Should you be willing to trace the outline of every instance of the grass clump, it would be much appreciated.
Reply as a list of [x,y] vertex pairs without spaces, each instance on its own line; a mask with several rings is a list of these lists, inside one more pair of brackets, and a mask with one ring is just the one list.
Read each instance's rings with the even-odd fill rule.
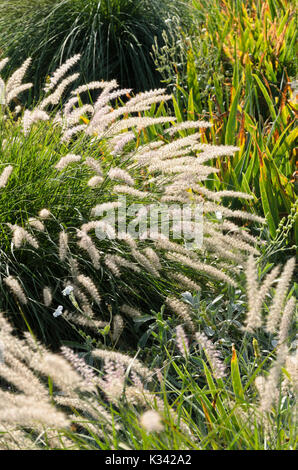
[[[273,329],[274,344],[267,332],[272,319],[270,309],[260,324],[250,325],[251,295],[260,281],[251,273],[257,269],[255,259],[249,258],[246,271],[248,305],[245,309],[246,326],[240,328],[246,332],[236,347],[210,337],[210,332],[199,330],[191,337],[181,325],[171,332],[171,339],[163,343],[160,335],[156,335],[151,355],[163,357],[161,364],[151,361],[148,369],[143,353],[135,357],[105,348],[93,348],[89,357],[85,353],[78,355],[65,346],[56,354],[51,353],[27,333],[21,340],[16,337],[11,326],[1,313],[0,317],[2,357],[0,391],[1,396],[0,417],[1,426],[0,445],[2,449],[23,449],[138,450],[295,450],[296,434],[295,396],[297,392],[297,357],[293,340],[292,323],[295,301],[288,288],[293,271],[294,259],[290,260],[284,268],[275,292],[270,289],[271,307],[278,314]],[[264,285],[269,276],[273,282],[277,274],[275,267],[266,277],[257,295],[265,298]],[[258,303],[258,316],[265,312],[270,303],[266,300]],[[166,328],[159,323],[159,330],[165,334]],[[4,389],[10,383],[10,390]],[[198,308],[193,302],[192,308]]]
[[[138,317],[159,309],[162,303],[179,285],[199,289],[202,279],[213,287],[219,282],[236,287],[237,263],[244,261],[247,252],[257,253],[258,241],[229,218],[263,223],[263,219],[244,211],[232,211],[220,203],[222,197],[251,198],[243,193],[206,191],[202,183],[213,169],[203,163],[217,156],[234,153],[235,147],[208,146],[199,143],[200,133],[196,129],[204,129],[210,125],[202,121],[175,125],[175,117],[154,111],[157,102],[162,108],[171,97],[159,89],[130,96],[131,90],[119,90],[115,81],[92,82],[75,90],[60,111],[52,111],[73,76],[65,78],[66,64],[52,75],[47,94],[33,110],[26,109],[20,119],[7,103],[3,108],[2,123],[3,128],[2,161],[3,172],[13,168],[1,190],[0,206],[2,211],[1,244],[3,263],[1,267],[2,310],[14,312],[21,310],[22,315],[15,318],[19,323],[24,320],[40,336],[54,346],[65,326],[62,319],[52,317],[59,305],[71,307],[71,312],[61,317],[94,329],[102,340],[102,328],[109,327],[112,342],[118,340],[124,326],[123,313],[128,320],[130,338],[137,334],[132,325]],[[179,214],[184,203],[190,210],[188,224],[196,228],[197,240],[184,229],[184,235],[179,237]],[[177,307],[174,295],[169,307],[194,330],[194,322]],[[168,233],[162,233],[161,209],[166,208],[172,214]],[[90,89],[101,91],[94,103],[84,104],[84,95]],[[74,301],[65,303],[62,292],[68,284],[74,287]],[[205,214],[204,235],[198,211],[202,205]],[[127,100],[112,107],[115,99],[128,94]],[[227,263],[222,270],[216,265],[219,257]],[[49,302],[43,300],[44,289],[51,293]],[[137,227],[137,238],[129,232],[129,226]],[[187,249],[187,243],[195,243],[195,251]],[[126,208],[122,225],[121,204]],[[60,321],[61,328],[52,327]]]
[[167,29],[167,20],[174,16],[187,18],[187,5],[181,1],[174,3],[168,0],[162,2],[143,0],[138,1],[128,0],[62,0],[1,1],[0,10],[0,46],[3,53],[11,58],[12,70],[20,65],[24,56],[31,56],[33,60],[31,75],[38,100],[43,78],[75,54],[82,54],[80,70],[81,83],[102,78],[106,80],[117,78],[122,87],[131,86],[138,91],[153,88],[159,85],[159,74],[155,72],[150,54],[155,36],[160,46],[162,42],[162,32]]

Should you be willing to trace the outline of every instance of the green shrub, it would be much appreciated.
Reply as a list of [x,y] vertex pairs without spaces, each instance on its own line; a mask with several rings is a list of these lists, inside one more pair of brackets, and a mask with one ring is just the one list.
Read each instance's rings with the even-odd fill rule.
[[99,78],[108,80],[117,79],[121,86],[130,86],[137,90],[142,90],[156,87],[159,83],[159,75],[154,69],[154,65],[150,55],[155,36],[161,45],[163,29],[167,29],[167,20],[175,15],[179,17],[187,16],[185,2],[181,1],[175,2],[168,0],[162,2],[156,0],[43,0],[12,0],[0,2],[0,50],[11,59],[12,68],[19,66],[25,57],[31,56],[33,59],[32,76],[37,91],[48,73],[72,56],[79,53],[82,55],[81,66],[81,83]]

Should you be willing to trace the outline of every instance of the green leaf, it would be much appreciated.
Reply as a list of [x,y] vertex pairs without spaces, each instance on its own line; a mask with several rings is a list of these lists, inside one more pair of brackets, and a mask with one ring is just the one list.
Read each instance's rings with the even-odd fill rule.
[[275,237],[276,229],[270,206],[266,189],[266,183],[265,172],[264,167],[260,166],[260,177],[259,181],[261,197],[262,205],[264,213],[265,216],[268,223],[270,234],[274,237]]
[[242,87],[241,82],[238,87],[234,98],[231,107],[227,124],[226,128],[225,139],[225,144],[228,145],[233,145],[235,141],[235,137],[237,132],[237,122],[236,117],[237,113],[237,109],[239,102],[240,92]]
[[284,138],[292,124],[295,122],[293,120],[289,125],[283,132],[280,136],[275,145],[271,153],[272,158],[276,156],[282,156],[292,148],[292,144],[296,145],[295,144],[295,141],[298,137],[298,128],[293,129],[287,136],[288,137]]
[[177,122],[182,122],[183,120],[182,114],[180,110],[179,106],[174,96],[173,95],[172,101],[173,99],[173,103],[175,115],[177,119]]
[[110,330],[110,325],[108,325],[110,324],[106,325],[104,329],[97,330],[99,331],[99,334],[100,332],[103,336],[107,336],[109,334]]
[[148,329],[141,337],[138,343],[138,345],[140,348],[144,348],[149,338],[153,332],[152,330]]
[[148,321],[152,320],[156,320],[156,317],[155,317],[151,315],[146,315],[139,317],[135,317],[133,320],[135,323],[142,324]]
[[258,85],[261,90],[264,97],[268,106],[269,110],[273,120],[274,122],[277,118],[277,116],[275,110],[274,105],[268,93],[268,92],[258,76],[254,74],[253,75]]
[[194,120],[195,109],[194,108],[193,90],[194,89],[191,89],[189,94],[188,101],[188,120]]
[[235,395],[237,401],[244,401],[245,399],[240,374],[238,361],[237,354],[234,345],[232,345],[232,351],[231,368],[231,372],[232,384]]
[[[227,415],[226,411],[221,400],[219,396],[219,387],[216,386],[213,380],[212,376],[208,367],[205,362],[203,362],[204,370],[204,372],[206,377],[210,392],[212,396],[213,400],[216,399],[216,407],[220,416],[226,417]],[[214,403],[214,407],[215,409],[215,405]]]

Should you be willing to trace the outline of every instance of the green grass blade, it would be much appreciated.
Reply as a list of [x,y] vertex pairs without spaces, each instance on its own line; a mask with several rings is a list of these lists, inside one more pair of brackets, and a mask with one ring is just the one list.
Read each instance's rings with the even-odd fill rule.
[[232,351],[231,368],[231,372],[232,384],[235,395],[237,401],[244,401],[245,399],[244,393],[241,380],[238,361],[237,354],[234,345],[232,345]]

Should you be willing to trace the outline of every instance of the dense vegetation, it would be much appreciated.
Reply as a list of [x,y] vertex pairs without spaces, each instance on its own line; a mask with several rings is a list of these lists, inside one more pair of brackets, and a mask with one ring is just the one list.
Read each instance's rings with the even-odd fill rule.
[[40,88],[43,84],[44,78],[70,57],[80,53],[82,57],[80,63],[80,83],[85,83],[99,78],[107,80],[116,78],[122,86],[128,86],[140,91],[157,86],[159,81],[159,74],[154,68],[151,52],[155,37],[159,45],[162,46],[162,32],[167,29],[167,20],[175,15],[187,23],[188,16],[184,2],[167,0],[161,2],[157,0],[84,0],[16,0],[12,1],[0,1],[0,43],[5,55],[11,58],[11,71],[22,63],[24,57],[32,57],[33,62],[30,74],[35,88],[34,96],[38,99]]
[[[298,230],[296,189],[295,118],[297,111],[295,72],[296,33],[294,2],[273,0],[167,2],[37,0],[28,2],[0,1],[0,91],[0,449],[101,449],[294,450],[296,446],[297,347],[295,318],[297,289],[295,266]],[[181,224],[181,209],[189,209],[186,225]],[[164,210],[156,219],[153,209]]]

